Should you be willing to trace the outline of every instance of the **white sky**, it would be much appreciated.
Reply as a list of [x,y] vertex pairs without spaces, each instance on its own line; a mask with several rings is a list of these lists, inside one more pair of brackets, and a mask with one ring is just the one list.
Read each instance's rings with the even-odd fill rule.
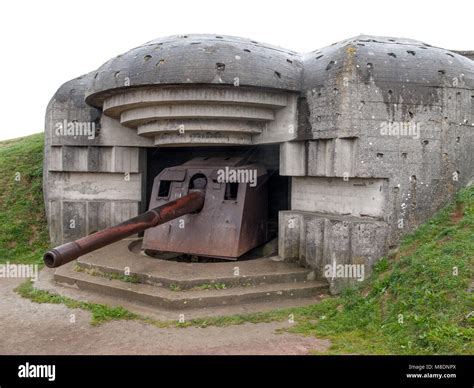
[[351,1],[279,0],[264,1],[252,0],[183,0],[151,1],[133,0],[125,1],[81,0],[76,2],[39,0],[2,0],[0,4],[0,70],[1,78],[0,101],[1,112],[0,140],[18,137],[43,131],[45,110],[48,102],[60,85],[70,79],[93,70],[112,57],[158,37],[177,34],[208,33],[240,36],[302,52],[311,51],[362,33],[366,34],[412,38],[449,49],[474,50],[474,1],[426,1],[406,0],[386,1],[356,0]]

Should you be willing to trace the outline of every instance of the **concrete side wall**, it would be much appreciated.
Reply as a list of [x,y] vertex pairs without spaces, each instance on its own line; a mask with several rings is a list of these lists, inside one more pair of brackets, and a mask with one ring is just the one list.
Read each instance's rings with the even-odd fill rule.
[[291,203],[292,209],[300,211],[305,211],[361,217],[368,217],[382,220],[386,215],[386,210],[387,182],[382,179],[363,179],[357,178],[348,180],[314,177],[294,177],[292,180]]
[[108,147],[86,146],[51,146],[49,162],[49,171],[90,172],[104,172],[139,173],[139,148],[135,147],[122,147],[116,146]]
[[90,76],[85,75],[62,86],[51,101],[46,112],[44,177],[45,203],[52,245],[56,245],[79,238],[96,231],[123,221],[138,214],[144,207],[143,198],[144,194],[145,154],[139,148],[152,143],[151,139],[141,138],[132,130],[121,126],[104,116],[97,110],[84,104],[84,92]]
[[[388,229],[385,222],[357,218],[291,210],[280,212],[279,219],[279,254],[287,259],[296,261],[303,266],[313,269],[317,278],[325,277],[326,266],[341,265],[351,265],[356,264],[364,267],[364,276],[370,275],[371,269],[377,260],[385,254],[386,250],[385,242],[387,238]],[[345,286],[358,280],[348,278],[326,277],[330,285],[331,293],[337,293]]]
[[[281,173],[292,177],[292,199],[291,210],[280,217],[280,256],[290,260],[296,260],[314,268],[318,277],[324,276],[321,267],[322,259],[306,260],[305,252],[312,252],[311,245],[323,235],[325,241],[333,236],[337,239],[331,243],[344,245],[347,239],[338,234],[325,233],[333,229],[320,226],[318,230],[324,230],[312,240],[307,234],[309,217],[313,220],[310,225],[330,225],[326,222],[336,217],[350,229],[367,221],[367,215],[377,219],[378,236],[365,242],[369,257],[382,256],[397,245],[401,236],[412,230],[431,216],[451,199],[457,190],[473,179],[474,161],[472,146],[474,142],[474,67],[472,61],[461,56],[413,41],[400,42],[361,38],[347,41],[307,55],[304,61],[304,76],[300,110],[307,113],[299,115],[297,141],[281,145]],[[347,256],[351,249],[347,248],[333,252],[328,249],[324,255],[327,259],[333,255],[337,263],[355,263],[355,259]],[[383,182],[379,193],[361,185],[372,181]],[[299,229],[291,230],[289,223],[291,219],[298,220]],[[320,242],[316,245],[326,247],[331,244]],[[332,290],[337,292],[338,286],[334,283]]]

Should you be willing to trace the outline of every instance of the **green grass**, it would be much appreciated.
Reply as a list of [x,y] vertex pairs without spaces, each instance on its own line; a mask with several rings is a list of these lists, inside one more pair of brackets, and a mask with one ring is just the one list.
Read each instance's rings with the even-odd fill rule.
[[82,309],[91,312],[91,324],[96,326],[112,320],[136,320],[162,328],[169,327],[200,327],[215,326],[222,327],[250,322],[254,323],[271,322],[276,320],[280,320],[290,314],[291,310],[278,310],[262,313],[236,315],[221,317],[214,317],[203,319],[192,319],[188,320],[185,318],[184,322],[179,322],[179,313],[175,320],[162,321],[130,312],[122,307],[111,307],[103,304],[99,304],[80,301],[51,292],[35,288],[31,280],[26,280],[14,290],[22,297],[37,303],[63,304],[72,309]]
[[[304,309],[298,309],[296,317],[298,324],[290,331],[332,339],[331,353],[392,354],[474,354],[474,313],[474,297],[469,288],[473,281],[474,233],[474,185],[459,192],[455,205],[448,206],[412,234],[404,238],[399,254],[391,260],[384,259],[377,264],[370,280],[357,288],[348,289],[341,296]],[[459,221],[453,220],[450,214],[456,209],[464,213]]]
[[43,134],[37,134],[23,138],[0,142],[0,263],[10,262],[35,264],[42,264],[42,254],[49,245],[49,241],[44,211],[42,187]]
[[138,276],[133,274],[131,275],[127,275],[120,273],[112,273],[114,272],[106,273],[101,271],[93,268],[84,268],[78,265],[74,265],[74,270],[78,272],[82,272],[94,276],[98,276],[106,278],[110,280],[118,280],[123,282],[132,283],[139,283],[140,281]]
[[220,290],[225,289],[228,287],[223,283],[212,283],[210,284],[202,284],[198,286],[192,288],[191,290]]
[[43,303],[62,304],[72,309],[82,309],[91,312],[91,325],[98,325],[111,320],[125,319],[127,320],[138,319],[138,315],[132,313],[121,307],[112,307],[105,305],[73,300],[73,299],[56,294],[34,288],[33,283],[29,280],[23,283],[14,290],[23,297],[37,303]]
[[173,283],[169,285],[169,289],[172,291],[178,292],[182,291],[182,289],[180,285]]
[[221,283],[203,284],[190,288],[185,288],[183,289],[180,285],[173,283],[169,285],[169,289],[172,291],[178,292],[183,291],[194,291],[215,290],[220,290],[228,288],[225,284]]
[[[276,310],[269,312],[190,320],[164,322],[134,314],[122,308],[77,301],[34,288],[29,281],[17,288],[19,294],[37,303],[61,303],[71,308],[80,308],[91,312],[93,325],[117,319],[133,319],[159,327],[226,326],[251,322],[256,323],[287,320],[293,314],[295,322],[288,331],[305,335],[331,339],[332,344],[328,352],[332,354],[474,354],[474,297],[469,288],[473,288],[474,226],[474,185],[460,191],[455,202],[441,211],[412,234],[404,238],[399,252],[395,257],[379,261],[371,277],[358,287],[347,289],[341,296],[328,298],[315,305],[300,308]],[[34,135],[26,138],[0,143],[0,262],[40,263],[42,254],[48,245],[41,186],[41,172],[43,140],[42,135]],[[20,172],[22,178],[18,183],[14,178],[16,172]],[[454,211],[458,217],[451,216]]]

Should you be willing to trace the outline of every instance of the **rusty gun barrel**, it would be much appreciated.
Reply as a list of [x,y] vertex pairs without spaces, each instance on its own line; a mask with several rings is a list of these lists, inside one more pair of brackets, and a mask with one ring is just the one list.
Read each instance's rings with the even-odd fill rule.
[[110,227],[74,241],[66,243],[50,250],[45,253],[43,258],[46,266],[53,268],[58,267],[71,261],[83,255],[118,241],[122,239],[150,228],[167,222],[186,214],[200,211],[204,204],[205,192],[201,190],[196,190],[183,197],[154,208],[136,217],[130,219],[115,226]]

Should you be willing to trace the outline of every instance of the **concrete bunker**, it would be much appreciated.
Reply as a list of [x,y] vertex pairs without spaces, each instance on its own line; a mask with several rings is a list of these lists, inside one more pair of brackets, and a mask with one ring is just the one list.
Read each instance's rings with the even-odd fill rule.
[[[267,210],[263,211],[267,233],[253,248],[258,248],[273,240],[276,248],[266,255],[306,270],[306,280],[324,281],[333,293],[355,278],[325,276],[325,268],[337,265],[362,265],[367,275],[375,262],[396,247],[402,235],[412,230],[452,198],[459,188],[471,181],[473,168],[474,61],[465,56],[413,40],[359,36],[307,54],[302,54],[240,38],[205,35],[187,35],[157,39],[112,59],[94,71],[64,84],[50,102],[46,116],[44,188],[50,234],[53,245],[66,243],[127,220],[145,211],[158,197],[165,202],[193,178],[177,171],[196,162],[220,161],[214,165],[222,169],[250,165],[266,171]],[[208,252],[221,247],[214,241],[205,254],[180,247],[180,253],[210,258],[227,256]],[[240,196],[240,188],[227,182],[222,203]],[[252,221],[240,223],[248,236],[259,234],[256,218],[248,217]],[[170,245],[160,245],[166,255],[154,254],[162,259],[173,259],[171,245],[177,247],[185,241],[177,239]],[[222,190],[213,176],[205,174],[202,165],[194,172],[206,175],[208,189]],[[168,170],[176,175],[160,180],[166,183],[152,188],[155,178]],[[263,209],[258,206],[241,210],[247,217]],[[163,243],[169,243],[162,232],[157,239]],[[208,235],[199,239],[206,246]],[[231,258],[238,259],[243,256],[236,252]],[[266,256],[263,248],[256,257]]]

